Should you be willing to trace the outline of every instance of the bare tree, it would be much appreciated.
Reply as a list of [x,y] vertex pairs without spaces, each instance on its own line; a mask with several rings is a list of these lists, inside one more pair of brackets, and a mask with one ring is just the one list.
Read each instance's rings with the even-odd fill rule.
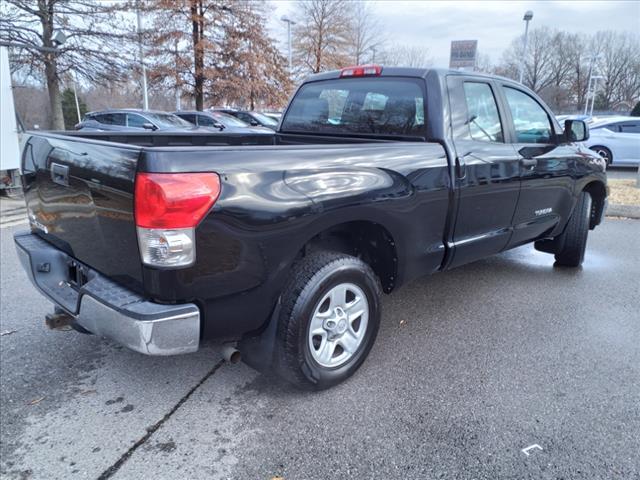
[[300,0],[296,5],[295,17],[298,21],[293,31],[293,48],[296,61],[304,70],[316,73],[324,70],[338,68],[346,66],[350,63],[348,50],[351,22],[351,14],[352,4],[345,0]]
[[[90,83],[108,83],[119,79],[129,63],[125,49],[117,49],[119,42],[129,38],[131,33],[124,18],[118,14],[127,5],[120,3],[103,2],[92,0],[40,0],[34,1],[4,0],[0,7],[0,39],[8,41],[24,44],[12,57],[15,67],[30,76],[40,78],[43,74],[47,87],[51,113],[50,128],[63,130],[64,126],[61,103],[60,85],[62,77],[69,72]],[[67,36],[67,41],[56,53],[40,51],[39,47],[54,48],[53,35],[56,28],[62,29]]]
[[433,62],[432,58],[429,55],[429,50],[426,46],[395,44],[390,46],[381,53],[381,60],[382,65],[409,67],[419,68],[423,68],[431,66]]
[[634,97],[640,93],[640,85],[638,75],[638,53],[640,49],[640,37],[632,34],[608,31],[609,32],[597,32],[592,41],[592,46],[597,55],[596,69],[598,74],[604,77],[599,89],[601,96],[601,108],[610,109],[621,103],[627,106],[633,106]]
[[375,61],[375,52],[380,50],[385,42],[383,30],[381,23],[372,8],[371,3],[363,1],[359,1],[353,4],[351,14],[351,22],[346,39],[349,51],[349,55],[356,66],[367,62],[371,62]]

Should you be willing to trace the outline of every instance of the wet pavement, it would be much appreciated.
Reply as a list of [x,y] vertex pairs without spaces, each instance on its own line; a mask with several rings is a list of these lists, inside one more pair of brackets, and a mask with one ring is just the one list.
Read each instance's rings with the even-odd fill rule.
[[436,478],[492,479],[503,478],[637,478],[640,467],[640,221],[609,219],[590,236],[585,266],[579,270],[553,268],[553,258],[526,246],[455,270],[415,281],[384,299],[383,325],[370,357],[352,379],[330,391],[304,393],[244,366],[221,363],[220,348],[210,344],[193,355],[155,359],[130,352],[99,337],[45,330],[43,319],[51,305],[32,288],[18,264],[10,235],[21,227],[1,228],[0,303],[0,470],[2,478],[67,479],[251,479]]

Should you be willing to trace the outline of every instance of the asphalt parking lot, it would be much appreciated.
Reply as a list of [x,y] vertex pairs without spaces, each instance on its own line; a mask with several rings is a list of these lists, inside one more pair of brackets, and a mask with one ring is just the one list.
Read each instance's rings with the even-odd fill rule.
[[30,285],[13,252],[12,232],[25,226],[1,229],[0,343],[1,391],[1,477],[6,478],[69,479],[172,479],[320,479],[370,478],[374,479],[639,478],[640,459],[640,220],[609,219],[590,236],[586,263],[581,270],[554,269],[552,257],[524,247],[445,273],[419,280],[385,298],[383,324],[371,356],[352,380],[322,393],[303,393],[243,366],[222,363],[219,349],[213,344],[190,356],[155,359],[130,352],[100,338],[69,332],[47,332],[42,319],[51,307]]

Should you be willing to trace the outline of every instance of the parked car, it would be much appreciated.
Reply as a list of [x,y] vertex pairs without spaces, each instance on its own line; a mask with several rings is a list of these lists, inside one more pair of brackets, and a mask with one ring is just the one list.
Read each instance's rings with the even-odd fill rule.
[[617,166],[621,165],[638,166],[640,163],[640,117],[610,117],[593,123],[590,127],[590,137],[585,144],[592,150],[598,153],[606,161],[607,165]]
[[227,109],[219,111],[226,113],[235,117],[253,126],[260,126],[275,130],[278,125],[278,120],[264,114],[258,112]]
[[90,112],[86,114],[82,122],[81,122],[74,127],[78,130],[126,131],[166,131],[193,130],[197,128],[193,125],[172,114],[159,111],[128,109],[110,109],[108,110]]
[[262,127],[254,127],[231,115],[218,111],[177,111],[172,113],[195,126],[215,128],[223,130],[227,133],[245,133],[249,132],[257,134],[274,134],[273,130]]
[[[24,191],[32,231],[14,236],[20,258],[35,286],[57,306],[48,323],[70,326],[110,338],[134,350],[151,355],[171,355],[196,351],[201,341],[214,338],[237,341],[225,350],[261,370],[272,370],[302,388],[327,388],[351,376],[365,360],[376,338],[381,319],[380,296],[420,276],[446,270],[528,243],[555,256],[556,265],[575,268],[583,263],[589,231],[601,223],[606,199],[605,161],[582,144],[590,135],[585,121],[567,120],[563,130],[541,98],[521,84],[504,78],[462,71],[366,66],[312,75],[296,92],[273,139],[275,146],[201,146],[207,143],[177,143],[155,147],[141,146],[141,135],[118,133],[115,145],[104,132],[101,142],[89,133],[73,132],[72,136],[33,131],[23,152]],[[175,137],[157,132],[156,138]]]

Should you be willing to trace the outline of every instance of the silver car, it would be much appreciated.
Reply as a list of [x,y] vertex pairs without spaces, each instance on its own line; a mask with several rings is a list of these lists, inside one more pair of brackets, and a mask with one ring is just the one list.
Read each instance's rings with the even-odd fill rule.
[[608,165],[618,166],[623,165],[636,166],[640,164],[640,117],[612,117],[596,121],[589,126],[590,137],[585,143],[590,149],[596,152],[605,159]]

